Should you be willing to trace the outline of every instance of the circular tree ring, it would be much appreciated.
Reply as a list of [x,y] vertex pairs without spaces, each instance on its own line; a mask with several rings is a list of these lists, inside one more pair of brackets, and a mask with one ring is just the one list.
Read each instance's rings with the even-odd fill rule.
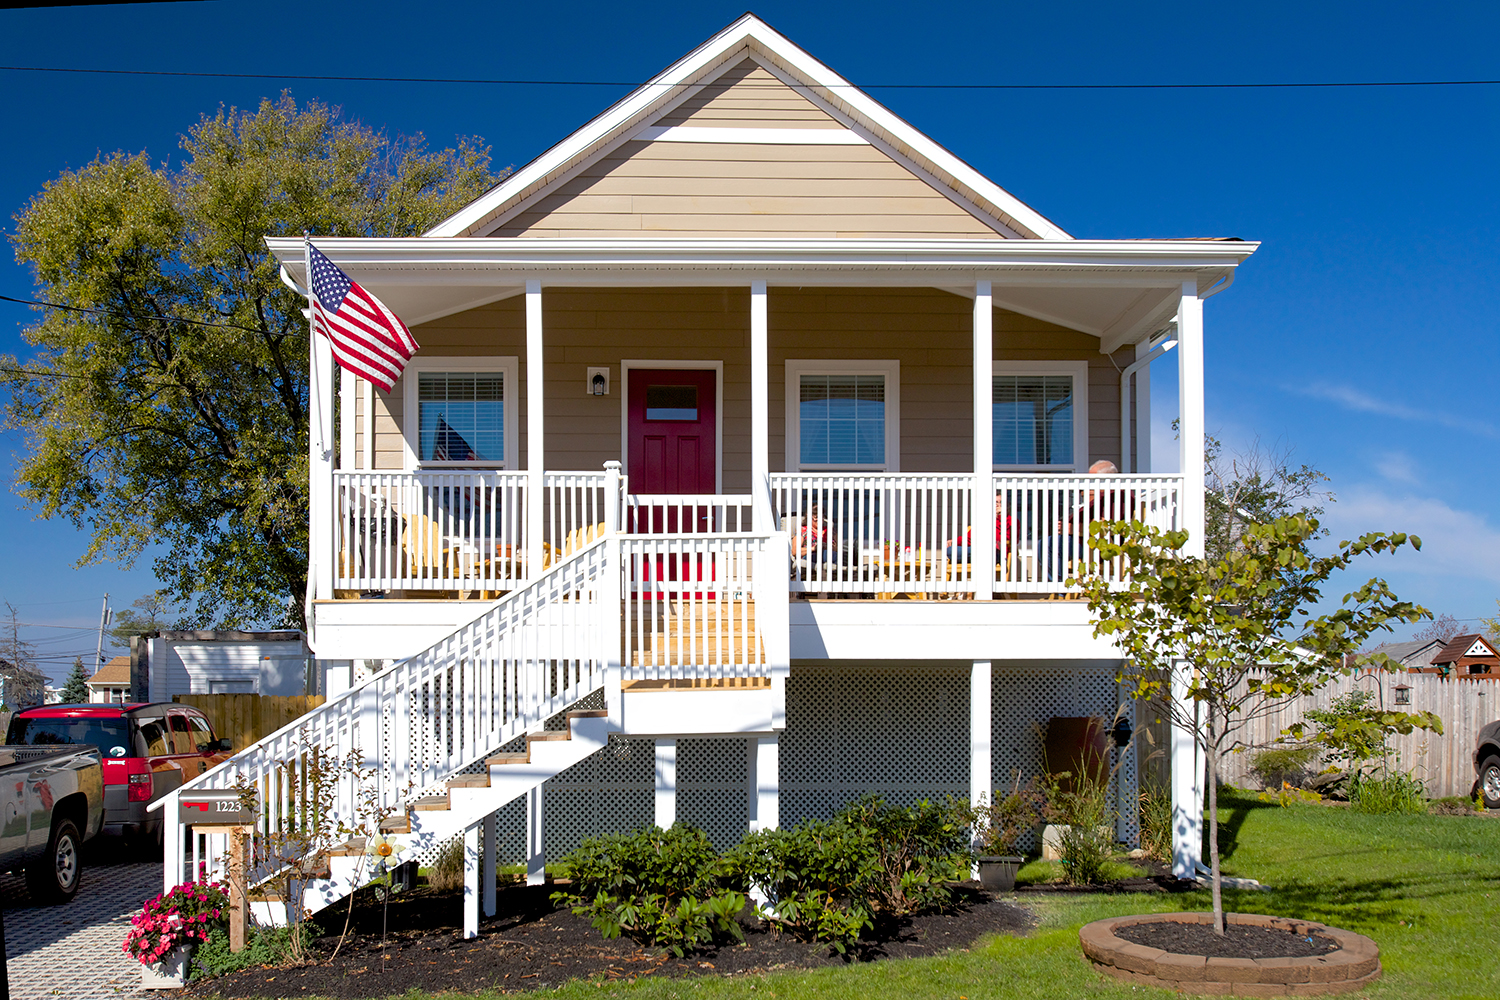
[[1340,948],[1322,955],[1291,958],[1221,958],[1171,952],[1132,943],[1115,935],[1115,929],[1128,925],[1157,922],[1210,924],[1212,913],[1165,913],[1111,918],[1088,923],[1080,931],[1081,948],[1097,970],[1118,979],[1187,993],[1267,996],[1288,995],[1304,996],[1343,993],[1359,990],[1381,976],[1378,946],[1369,937],[1311,921],[1252,914],[1225,913],[1226,923],[1288,931],[1301,935],[1320,934],[1336,941]]

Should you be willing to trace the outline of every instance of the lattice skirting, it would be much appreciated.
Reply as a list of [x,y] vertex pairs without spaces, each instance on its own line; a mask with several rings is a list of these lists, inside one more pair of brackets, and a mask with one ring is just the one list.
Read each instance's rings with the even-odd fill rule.
[[[784,827],[804,818],[827,818],[868,791],[899,805],[950,794],[967,797],[969,765],[969,664],[843,664],[833,665],[793,666],[787,685],[787,725],[780,737],[780,822]],[[992,785],[1008,789],[1017,771],[1024,781],[1043,773],[1043,728],[1053,716],[1102,715],[1111,725],[1123,701],[1125,716],[1133,722],[1133,711],[1115,684],[1113,665],[998,665],[993,668],[991,709]],[[648,739],[621,739],[544,783],[544,849],[549,863],[561,857],[590,835],[637,830],[654,822],[655,743]],[[677,819],[703,829],[721,850],[734,845],[744,833],[749,813],[749,749],[744,738],[677,740]],[[1116,835],[1130,845],[1138,843],[1135,758],[1131,753],[1116,775],[1116,802],[1122,814]],[[502,864],[524,860],[524,800],[500,810],[497,854]]]

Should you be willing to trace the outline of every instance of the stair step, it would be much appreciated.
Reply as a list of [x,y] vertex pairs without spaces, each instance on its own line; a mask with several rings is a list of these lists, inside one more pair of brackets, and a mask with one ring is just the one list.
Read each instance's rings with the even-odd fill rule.
[[409,814],[402,815],[390,817],[382,821],[380,828],[381,833],[411,833],[411,820]]
[[306,859],[297,866],[300,877],[308,879],[326,879],[332,877],[329,862],[329,852],[320,852],[311,859]]
[[571,711],[567,713],[567,718],[571,719],[584,718],[608,718],[608,712],[605,708],[595,710],[581,710]]
[[450,807],[448,795],[439,795],[425,796],[416,800],[411,807],[416,811],[447,811]]
[[355,837],[331,849],[327,853],[329,857],[339,857],[356,856],[364,854],[367,844],[366,837]]
[[491,784],[487,774],[468,774],[457,776],[448,780],[446,784],[449,789],[465,787],[487,787]]
[[530,756],[529,752],[524,752],[520,753],[507,753],[494,755],[486,759],[485,763],[490,766],[501,766],[509,764],[524,764],[530,762]]
[[571,739],[571,733],[567,730],[545,730],[534,733],[529,733],[526,738],[528,742],[551,741],[563,741]]

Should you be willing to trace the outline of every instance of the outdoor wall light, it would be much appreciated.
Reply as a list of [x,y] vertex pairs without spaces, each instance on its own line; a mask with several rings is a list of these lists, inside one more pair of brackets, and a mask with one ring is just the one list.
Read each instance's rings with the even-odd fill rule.
[[1117,747],[1122,748],[1128,745],[1133,735],[1133,729],[1127,720],[1122,717],[1116,723],[1112,730],[1111,734]]
[[588,395],[600,396],[609,395],[609,369],[604,367],[589,367],[586,390]]

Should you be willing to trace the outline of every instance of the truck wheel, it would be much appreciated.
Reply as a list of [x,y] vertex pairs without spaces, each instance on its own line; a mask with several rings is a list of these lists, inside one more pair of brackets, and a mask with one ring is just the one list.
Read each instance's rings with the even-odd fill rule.
[[67,902],[77,893],[82,875],[81,840],[74,822],[61,819],[53,826],[45,854],[27,867],[27,884],[34,898],[44,902]]
[[1500,756],[1492,755],[1485,759],[1480,768],[1479,775],[1479,789],[1482,795],[1486,809],[1500,809]]

